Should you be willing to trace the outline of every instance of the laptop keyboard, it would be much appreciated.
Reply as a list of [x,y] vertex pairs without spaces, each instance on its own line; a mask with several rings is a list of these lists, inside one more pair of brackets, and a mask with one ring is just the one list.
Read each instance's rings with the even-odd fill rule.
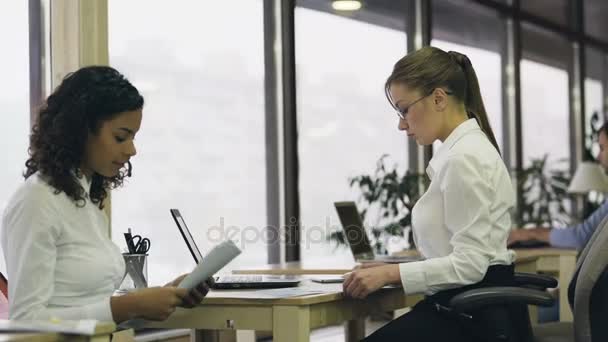
[[222,282],[237,283],[245,283],[262,282],[263,278],[262,276],[258,275],[231,275],[229,276],[222,276],[218,278],[220,278]]

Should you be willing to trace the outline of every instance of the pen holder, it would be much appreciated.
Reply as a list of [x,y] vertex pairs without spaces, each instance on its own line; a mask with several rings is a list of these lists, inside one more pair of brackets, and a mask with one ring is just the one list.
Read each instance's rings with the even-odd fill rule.
[[148,285],[147,260],[147,254],[135,254],[123,253],[123,257],[125,262],[125,272],[119,288],[119,291],[127,292],[135,289],[146,288]]

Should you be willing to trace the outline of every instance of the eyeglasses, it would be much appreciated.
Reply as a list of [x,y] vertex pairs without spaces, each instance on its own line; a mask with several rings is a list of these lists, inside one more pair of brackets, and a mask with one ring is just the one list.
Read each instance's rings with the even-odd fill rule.
[[[411,107],[418,102],[433,94],[433,93],[435,89],[433,89],[433,90],[426,95],[425,95],[414,101],[409,104],[402,109],[395,105],[393,106],[395,109],[399,118],[402,120],[405,120],[407,114],[410,108]],[[452,95],[452,92],[445,90],[444,90],[447,95]]]

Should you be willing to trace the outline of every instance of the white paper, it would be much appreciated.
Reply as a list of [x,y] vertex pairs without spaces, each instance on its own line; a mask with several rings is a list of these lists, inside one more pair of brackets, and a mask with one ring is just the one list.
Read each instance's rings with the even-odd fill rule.
[[210,251],[189,275],[184,278],[178,286],[180,288],[192,289],[202,282],[208,279],[223,268],[227,264],[240,254],[241,250],[230,240],[227,240],[216,246]]
[[25,332],[29,331],[36,332],[54,332],[70,334],[91,335],[95,334],[95,328],[98,322],[97,320],[54,320],[50,321],[36,320],[0,320],[0,331],[5,332],[13,331],[16,332]]

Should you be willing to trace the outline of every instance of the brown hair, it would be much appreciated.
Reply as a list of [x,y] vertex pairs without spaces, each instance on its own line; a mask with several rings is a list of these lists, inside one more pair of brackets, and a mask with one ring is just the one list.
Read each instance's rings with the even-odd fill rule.
[[394,106],[389,90],[392,83],[402,83],[414,89],[420,90],[423,94],[431,94],[435,88],[446,88],[459,102],[463,103],[469,116],[475,118],[483,131],[500,154],[500,150],[490,125],[481,95],[477,77],[470,60],[466,55],[453,51],[447,52],[435,47],[427,46],[407,55],[399,60],[395,65],[392,73],[387,80],[385,86],[385,91],[388,101]]

